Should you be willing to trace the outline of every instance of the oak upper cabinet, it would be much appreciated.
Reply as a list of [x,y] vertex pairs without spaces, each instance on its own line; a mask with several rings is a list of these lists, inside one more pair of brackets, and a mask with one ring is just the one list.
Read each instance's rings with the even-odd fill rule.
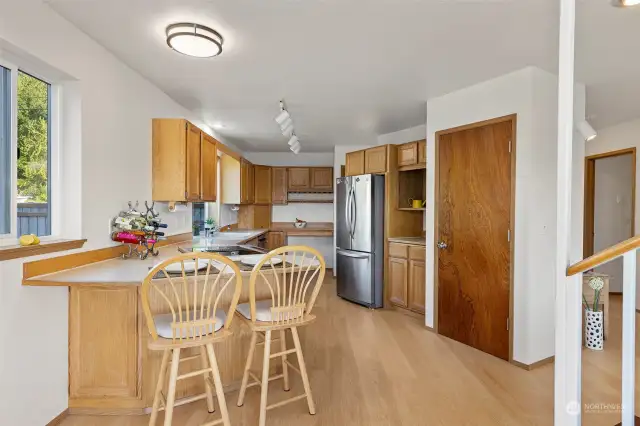
[[249,163],[249,167],[248,186],[248,203],[252,205],[255,201],[255,167],[253,164]]
[[254,173],[254,204],[271,204],[272,200],[272,168],[268,166],[253,165]]
[[333,168],[329,167],[315,167],[310,169],[311,189],[318,191],[326,191],[330,192],[333,191]]
[[201,154],[201,196],[202,201],[214,202],[217,198],[217,168],[218,164],[217,149],[217,143],[215,139],[207,134],[203,133],[202,135]]
[[302,192],[310,189],[310,169],[303,167],[288,168],[288,190],[292,192]]
[[176,202],[197,201],[215,201],[216,197],[215,188],[215,180],[217,163],[216,158],[216,141],[204,133],[196,126],[184,119],[152,119],[152,197],[154,201]]
[[281,231],[270,231],[267,235],[267,249],[271,251],[277,248],[285,246],[285,233]]
[[418,141],[418,162],[421,164],[426,164],[426,140],[421,140],[423,141]]
[[418,246],[396,243],[389,243],[388,284],[389,288],[388,293],[389,302],[394,306],[409,310],[419,314],[425,314],[426,284],[426,266],[425,262],[426,250],[425,246]]
[[286,205],[288,197],[288,172],[287,168],[283,167],[272,167],[272,204]]
[[386,173],[387,169],[387,146],[381,146],[377,147],[368,149],[364,151],[365,157],[365,162],[364,173],[367,174],[382,173]]
[[243,158],[240,161],[240,204],[251,204],[254,197],[253,190],[254,192],[253,175],[253,165],[248,161]]
[[346,154],[345,176],[354,176],[361,175],[365,173],[365,150],[351,152]]
[[414,165],[418,163],[418,142],[410,142],[398,146],[397,150],[398,154],[398,166],[403,166]]

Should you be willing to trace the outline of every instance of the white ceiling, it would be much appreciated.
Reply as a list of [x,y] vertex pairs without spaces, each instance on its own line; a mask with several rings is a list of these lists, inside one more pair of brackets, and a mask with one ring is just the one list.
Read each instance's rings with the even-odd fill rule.
[[[48,0],[53,8],[183,105],[202,114],[206,122],[245,151],[287,151],[286,142],[273,118],[278,112],[278,100],[284,97],[305,151],[332,151],[334,145],[374,144],[377,135],[425,123],[425,100],[533,64],[554,73],[557,67],[558,0],[174,0]],[[597,128],[640,116],[640,9],[617,9],[610,6],[608,0],[579,0],[576,77],[588,86],[588,112]],[[215,59],[194,59],[175,53],[165,45],[164,27],[178,21],[194,21],[218,29],[225,38],[224,53]]]

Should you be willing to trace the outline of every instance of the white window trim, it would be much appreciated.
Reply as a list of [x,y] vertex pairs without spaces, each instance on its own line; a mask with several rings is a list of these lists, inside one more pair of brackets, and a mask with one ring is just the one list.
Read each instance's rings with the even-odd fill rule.
[[16,244],[18,240],[17,227],[17,121],[17,101],[18,76],[20,71],[24,72],[45,82],[50,85],[50,103],[51,107],[49,119],[50,129],[49,142],[50,158],[48,182],[50,186],[49,212],[51,223],[51,235],[40,237],[41,241],[48,241],[61,239],[61,222],[62,208],[58,202],[61,189],[61,158],[60,135],[61,113],[61,86],[37,71],[28,67],[24,68],[9,61],[0,56],[0,66],[11,70],[10,76],[11,80],[11,100],[10,104],[11,112],[10,129],[11,151],[11,174],[10,179],[11,195],[10,234],[0,234],[0,246]]

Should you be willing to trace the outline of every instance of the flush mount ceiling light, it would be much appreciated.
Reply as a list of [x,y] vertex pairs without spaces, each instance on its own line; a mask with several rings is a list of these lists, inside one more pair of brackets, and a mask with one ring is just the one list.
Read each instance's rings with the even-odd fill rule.
[[194,23],[177,23],[168,26],[166,30],[167,44],[174,50],[185,55],[202,58],[213,57],[222,53],[222,48],[224,41],[223,37],[216,31],[208,27]]
[[640,0],[612,0],[612,5],[616,7],[628,7],[640,5]]
[[576,124],[577,129],[585,140],[587,142],[592,140],[596,138],[597,137],[597,133],[595,129],[585,120],[584,120]]

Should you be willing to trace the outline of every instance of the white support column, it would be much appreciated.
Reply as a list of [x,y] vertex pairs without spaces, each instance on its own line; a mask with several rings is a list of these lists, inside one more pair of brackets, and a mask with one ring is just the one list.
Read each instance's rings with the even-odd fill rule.
[[579,426],[581,422],[581,366],[582,322],[581,311],[582,273],[569,278],[566,275],[567,265],[579,259],[571,259],[570,250],[572,173],[572,146],[574,133],[573,114],[574,92],[574,48],[575,26],[575,0],[560,0],[559,75],[558,102],[558,144],[557,187],[556,302],[555,321],[556,325],[555,348],[555,383],[554,422],[555,426]]
[[622,349],[622,426],[635,426],[635,409],[634,404],[635,398],[634,394],[635,390],[635,336],[636,304],[636,250],[624,253],[623,262],[623,316],[622,320],[623,324]]

